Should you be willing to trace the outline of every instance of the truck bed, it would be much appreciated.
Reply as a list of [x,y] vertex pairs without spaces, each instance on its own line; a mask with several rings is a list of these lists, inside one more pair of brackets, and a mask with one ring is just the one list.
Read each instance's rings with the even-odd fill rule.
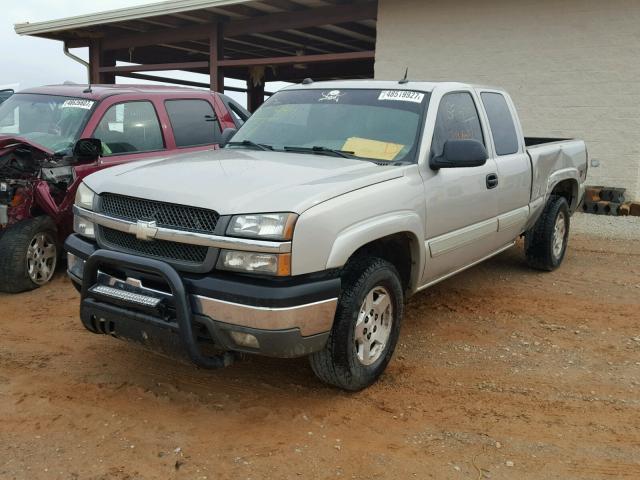
[[525,145],[526,147],[535,146],[543,144],[553,143],[566,141],[573,140],[571,139],[563,138],[541,137],[524,137]]
[[[525,137],[526,151],[530,158],[532,169],[532,179],[531,202],[533,206],[544,205],[549,194],[549,186],[566,179],[576,179],[579,185],[583,185],[585,180],[588,166],[588,160],[586,146],[582,140],[553,138]],[[582,191],[578,191],[574,201],[570,206],[572,213],[577,208],[582,195]]]

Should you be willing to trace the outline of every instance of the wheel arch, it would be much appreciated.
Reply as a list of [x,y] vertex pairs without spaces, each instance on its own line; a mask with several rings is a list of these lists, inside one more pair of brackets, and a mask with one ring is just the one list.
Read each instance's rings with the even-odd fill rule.
[[568,172],[563,173],[558,171],[558,175],[553,175],[550,179],[550,186],[548,190],[549,194],[546,201],[548,201],[551,196],[560,196],[566,199],[571,213],[575,212],[579,205],[581,199],[580,190],[580,183],[575,176]]
[[413,212],[402,212],[389,214],[354,225],[340,233],[334,242],[326,264],[326,269],[342,268],[350,261],[363,255],[370,255],[382,258],[393,264],[400,274],[403,287],[406,292],[411,292],[415,291],[421,276],[424,263],[424,245],[421,239],[422,224],[418,216]]

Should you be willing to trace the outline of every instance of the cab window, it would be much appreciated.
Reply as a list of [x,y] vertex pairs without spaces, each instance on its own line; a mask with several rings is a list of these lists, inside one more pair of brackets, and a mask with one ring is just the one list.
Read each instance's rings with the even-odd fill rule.
[[210,103],[205,100],[197,99],[188,99],[184,100],[166,100],[165,105],[172,127],[177,148],[205,145],[209,145],[219,143],[221,134],[219,122],[215,113]]
[[160,125],[156,112],[150,101],[134,101],[116,104],[110,107],[104,115],[94,132],[94,138],[101,139],[103,146],[103,156],[132,153],[155,151],[164,149],[164,143]]
[[497,155],[499,156],[517,153],[519,149],[518,138],[512,115],[505,98],[502,94],[486,92],[481,94],[481,99],[486,111]]
[[445,95],[441,100],[438,110],[431,149],[434,156],[442,155],[444,149],[444,145],[447,140],[464,140],[471,139],[476,140],[484,144],[484,140],[479,116],[473,98],[469,92],[456,92]]

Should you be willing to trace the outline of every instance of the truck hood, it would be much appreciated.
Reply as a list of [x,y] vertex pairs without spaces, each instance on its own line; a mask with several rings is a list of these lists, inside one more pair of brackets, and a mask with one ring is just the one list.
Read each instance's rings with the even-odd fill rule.
[[103,170],[86,178],[85,183],[97,193],[112,193],[154,200],[213,209],[223,215],[230,214],[287,211],[300,213],[317,204],[339,195],[371,185],[403,176],[405,168],[398,166],[380,166],[371,162],[320,155],[232,149],[224,149],[168,157],[127,164]]

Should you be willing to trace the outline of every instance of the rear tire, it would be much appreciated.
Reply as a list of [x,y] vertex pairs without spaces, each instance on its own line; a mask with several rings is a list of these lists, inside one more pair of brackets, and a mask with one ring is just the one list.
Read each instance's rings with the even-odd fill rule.
[[59,249],[55,224],[49,217],[41,216],[20,222],[9,227],[0,239],[0,291],[8,293],[16,293],[35,289],[49,282],[53,276],[59,256]]
[[357,391],[365,388],[375,382],[384,371],[392,356],[398,339],[404,308],[403,290],[399,275],[395,267],[387,261],[377,258],[362,258],[348,265],[343,276],[343,285],[332,330],[324,349],[310,356],[310,364],[317,377],[327,383],[349,391]]
[[552,196],[549,200],[541,216],[536,223],[525,235],[525,252],[528,265],[535,269],[546,271],[553,271],[561,265],[565,255],[568,242],[570,222],[570,216],[568,203],[564,197]]

